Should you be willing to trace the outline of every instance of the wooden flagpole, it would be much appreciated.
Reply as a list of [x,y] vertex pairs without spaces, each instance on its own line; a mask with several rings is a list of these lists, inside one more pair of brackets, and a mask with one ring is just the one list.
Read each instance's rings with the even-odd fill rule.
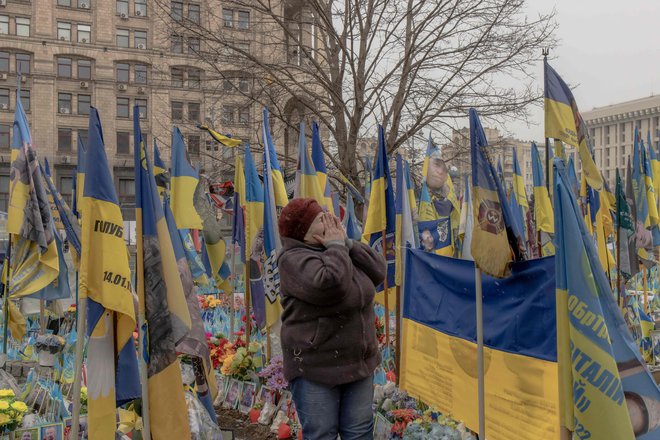
[[388,274],[387,253],[386,232],[386,228],[383,228],[381,232],[382,253],[386,263],[386,274],[385,278],[383,282],[384,304],[385,314],[385,326],[386,346],[390,349],[390,338],[389,301],[388,288],[389,290],[388,281]]

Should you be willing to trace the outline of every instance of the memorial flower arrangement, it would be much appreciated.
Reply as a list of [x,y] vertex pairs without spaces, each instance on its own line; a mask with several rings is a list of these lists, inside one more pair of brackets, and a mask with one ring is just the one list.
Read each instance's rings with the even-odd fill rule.
[[28,407],[23,401],[17,400],[14,391],[10,389],[0,389],[0,428],[6,431],[13,431],[19,426],[24,414],[28,411]]
[[217,307],[222,306],[222,300],[218,299],[211,295],[199,295],[198,298],[201,309],[204,310],[214,309]]
[[382,346],[385,344],[385,340],[386,336],[385,331],[383,320],[376,316],[375,320],[376,334],[379,345]]
[[80,413],[83,414],[87,414],[88,410],[88,392],[87,387],[83,386],[80,390]]
[[206,333],[207,344],[209,349],[211,361],[214,369],[219,369],[230,351],[233,353],[232,349],[233,345],[221,334],[214,336],[210,333]]
[[236,378],[240,380],[250,380],[255,373],[257,366],[255,355],[260,349],[259,343],[253,342],[248,347],[242,346],[237,348],[234,353],[228,354],[224,360],[221,369],[222,374]]
[[278,392],[289,386],[284,376],[283,369],[283,361],[282,356],[274,356],[266,367],[259,372],[258,376],[262,378],[266,381],[266,386]]

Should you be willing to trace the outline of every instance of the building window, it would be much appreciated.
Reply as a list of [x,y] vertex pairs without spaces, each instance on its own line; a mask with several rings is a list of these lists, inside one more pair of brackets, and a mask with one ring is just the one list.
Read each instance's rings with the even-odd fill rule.
[[117,154],[130,154],[130,132],[117,132],[116,134]]
[[249,124],[250,120],[250,108],[248,107],[244,107],[239,110],[238,121],[241,124]]
[[250,50],[249,51],[250,46],[249,42],[240,42],[236,44],[236,50],[237,50],[239,54],[243,55],[244,54],[249,54]]
[[134,82],[137,84],[147,84],[147,66],[142,64],[136,64],[134,67]]
[[0,90],[0,110],[9,110],[10,106],[10,93],[9,89],[3,88],[1,89]]
[[183,120],[183,102],[172,101],[171,105],[172,115],[172,120],[177,121]]
[[122,83],[128,83],[129,81],[129,64],[123,63],[118,63],[116,69],[116,81]]
[[188,103],[188,118],[190,121],[199,122],[200,120],[200,103]]
[[57,73],[58,71],[58,77],[65,78],[72,78],[72,60],[69,58],[58,58],[57,62],[58,68]]
[[188,71],[188,87],[194,89],[198,89],[200,88],[201,78],[201,71],[197,69],[192,69]]
[[240,78],[239,81],[239,89],[240,91],[245,93],[249,92],[249,82],[248,78]]
[[198,155],[199,155],[200,149],[200,136],[198,135],[189,135],[188,138],[188,150],[189,154]]
[[134,179],[128,178],[119,178],[118,181],[118,192],[121,198],[128,197],[135,197],[135,183]]
[[7,52],[0,52],[0,72],[8,72],[9,70],[9,53]]
[[183,87],[183,82],[184,74],[183,69],[177,68],[172,68],[171,73],[171,82],[172,87]]
[[145,31],[135,31],[134,36],[134,40],[135,48],[142,49],[146,49],[147,47],[147,32]]
[[0,15],[0,34],[9,34],[9,16],[5,15]]
[[71,206],[72,201],[73,187],[73,176],[69,175],[61,175],[61,171],[58,169],[58,176],[59,190],[60,194],[64,197],[65,201]]
[[72,152],[72,132],[71,128],[58,128],[58,152]]
[[116,111],[117,117],[120,118],[129,118],[129,99],[127,98],[117,98]]
[[78,95],[78,114],[81,115],[89,115],[90,111],[91,101],[91,96],[89,95]]
[[91,27],[90,25],[86,25],[78,24],[77,27],[77,35],[78,43],[90,43],[91,41]]
[[223,26],[225,27],[229,27],[229,28],[233,27],[233,10],[231,9],[223,8]]
[[30,96],[30,90],[21,90],[21,94],[20,99],[21,99],[21,103],[24,109],[24,111],[29,112],[30,110],[30,101],[31,103]]
[[139,119],[145,119],[148,117],[147,100],[145,99],[135,99],[135,104],[138,108]]
[[16,35],[18,36],[22,36],[29,37],[30,35],[30,18],[18,17],[15,18],[16,28]]
[[59,113],[64,114],[70,114],[72,109],[72,95],[69,93],[58,93],[58,105]]
[[66,41],[70,41],[71,39],[71,23],[63,22],[58,22],[57,25],[58,32],[57,36],[59,40]]
[[181,2],[172,2],[171,5],[171,15],[172,19],[176,21],[180,21],[183,17],[183,3]]
[[78,79],[91,79],[91,61],[87,60],[78,60],[77,64],[78,66]]
[[146,17],[147,15],[147,1],[145,0],[135,0],[134,7],[136,16],[141,16]]
[[57,3],[58,6],[62,6],[69,7],[71,6],[71,1],[69,0],[58,0]]
[[608,125],[609,126],[605,126],[605,144],[608,145],[610,144],[610,126]]
[[200,5],[196,4],[189,4],[188,7],[188,20],[194,23],[199,24],[200,24]]
[[233,107],[227,106],[223,106],[222,109],[222,120],[224,124],[233,124],[234,122],[234,111]]
[[77,4],[78,8],[87,9],[89,9],[90,1],[88,0],[77,0]]
[[171,36],[171,51],[174,53],[183,53],[183,37],[175,34]]
[[78,129],[78,139],[82,142],[85,147],[88,145],[88,130],[80,129]]
[[117,29],[116,38],[116,45],[119,47],[129,48],[129,30],[123,29]]
[[200,51],[200,38],[190,37],[188,39],[188,53],[191,54],[198,54]]
[[223,89],[225,92],[229,92],[233,91],[234,87],[231,79],[224,79],[223,84]]
[[238,14],[238,28],[241,29],[245,30],[249,29],[250,15],[251,14],[247,11],[239,11]]
[[4,212],[8,212],[9,193],[10,179],[9,174],[2,174],[0,177],[0,207]]
[[128,0],[116,0],[116,13],[121,16],[128,16],[129,12],[129,5]]
[[27,54],[22,54],[18,53],[20,54],[16,54],[16,69],[17,73],[26,74],[24,75],[30,74],[31,60],[31,55]]
[[621,125],[620,123],[620,142],[625,142],[626,138],[626,123],[622,123]]
[[10,149],[11,138],[10,137],[10,125],[8,124],[0,124],[0,149],[6,150]]

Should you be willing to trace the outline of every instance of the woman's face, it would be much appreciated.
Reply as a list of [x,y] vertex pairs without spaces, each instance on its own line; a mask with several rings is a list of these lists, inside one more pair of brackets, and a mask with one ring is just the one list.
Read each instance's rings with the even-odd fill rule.
[[325,227],[322,221],[323,212],[320,212],[315,218],[308,230],[303,240],[305,243],[312,244],[320,244],[320,242],[314,238],[314,235],[323,235]]

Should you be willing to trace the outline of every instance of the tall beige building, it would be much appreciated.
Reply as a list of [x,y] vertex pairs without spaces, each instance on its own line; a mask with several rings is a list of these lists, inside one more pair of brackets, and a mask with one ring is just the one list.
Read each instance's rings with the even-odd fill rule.
[[593,144],[596,165],[601,169],[605,178],[614,189],[617,168],[619,168],[624,176],[628,157],[632,156],[635,126],[639,129],[642,140],[647,144],[647,134],[650,133],[654,149],[658,150],[658,130],[660,126],[660,95],[643,98],[598,108],[582,113],[589,130],[589,134]]
[[[268,45],[267,33],[279,32],[250,8],[221,0],[178,1],[144,0],[0,0],[0,211],[7,210],[12,125],[17,95],[17,72],[23,73],[22,100],[29,119],[34,144],[39,156],[49,158],[56,184],[64,196],[70,200],[77,158],[77,139],[86,140],[90,105],[99,109],[107,152],[125,219],[134,219],[134,184],[132,118],[137,104],[144,136],[150,141],[155,135],[164,160],[169,163],[172,125],[178,125],[186,140],[188,154],[192,163],[214,179],[231,178],[235,150],[219,147],[195,126],[204,121],[220,131],[256,144],[260,141],[261,107],[253,103],[251,95],[258,82],[234,62],[233,50],[224,50],[212,60],[204,60],[205,43],[191,30],[196,24],[219,33],[235,42],[234,46],[258,57],[286,56],[287,48]],[[278,148],[285,134],[292,139],[285,145],[288,155],[296,155],[288,146],[296,141],[290,133],[280,133],[283,128],[273,123]],[[283,105],[295,116],[296,104],[284,101]],[[223,69],[209,69],[210,62],[221,65]],[[291,169],[290,161],[284,161],[283,167]]]

